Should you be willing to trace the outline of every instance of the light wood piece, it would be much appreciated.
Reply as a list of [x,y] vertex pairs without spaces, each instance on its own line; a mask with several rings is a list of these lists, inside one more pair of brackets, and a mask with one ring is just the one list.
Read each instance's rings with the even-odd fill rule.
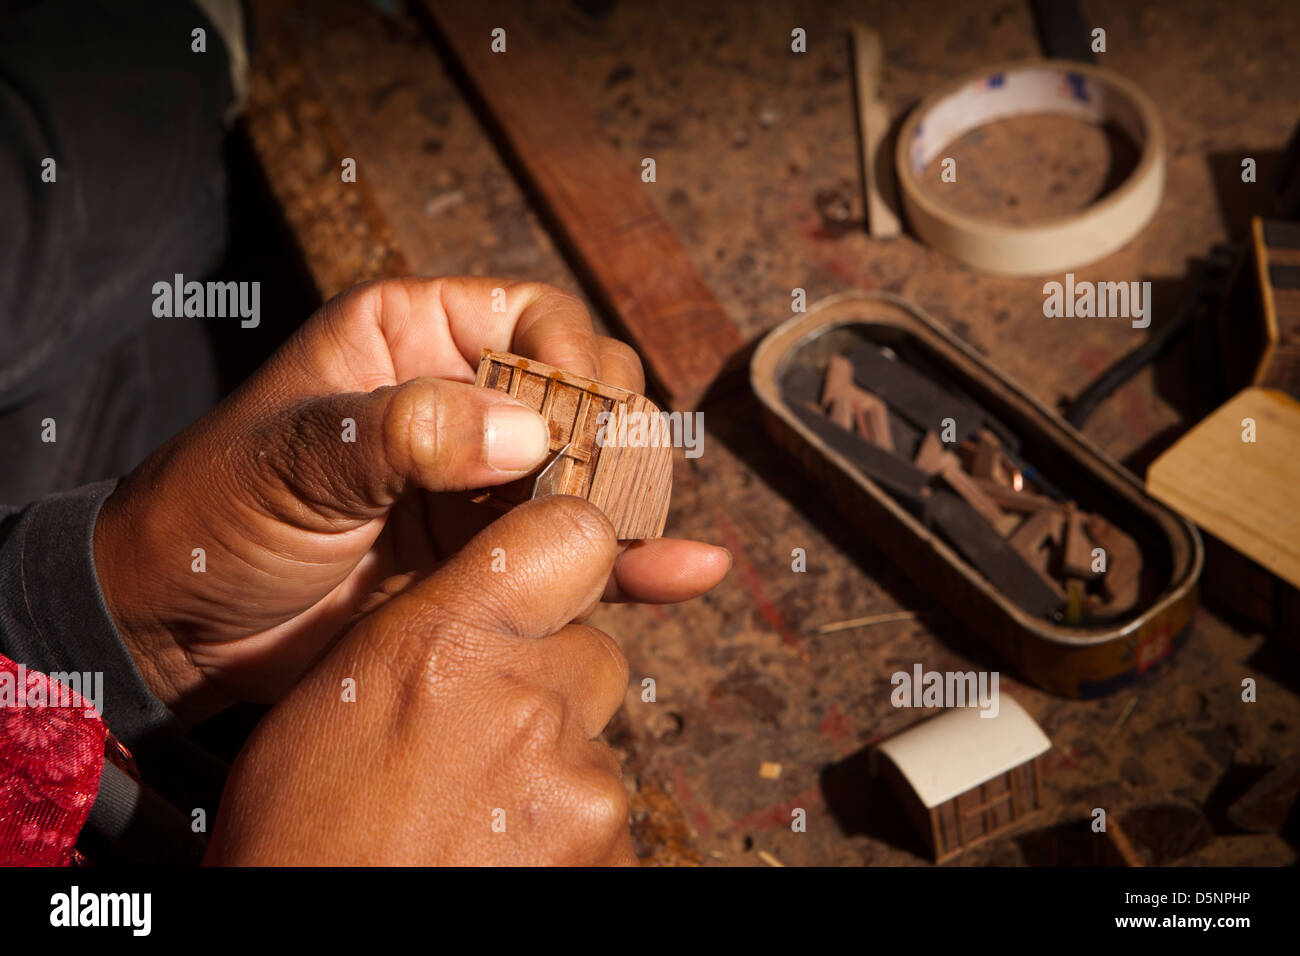
[[[658,537],[663,533],[671,492],[672,465],[671,454],[672,431],[657,407],[642,395],[579,376],[518,355],[483,350],[475,384],[506,392],[541,413],[550,426],[550,451],[563,453],[564,464],[551,486],[555,493],[584,497],[606,513],[621,540]],[[477,493],[475,500],[507,509],[532,497],[537,474]]]
[[861,25],[854,25],[851,31],[860,135],[860,143],[868,232],[874,239],[896,238],[901,232],[900,221],[891,204],[894,179],[889,157],[882,152],[890,124],[888,109],[881,96],[880,88],[884,54],[882,41],[878,32]]
[[[1179,512],[1233,548],[1295,586],[1300,586],[1300,507],[1296,507],[1300,478],[1300,403],[1280,391],[1252,388],[1244,390],[1210,415],[1163,454],[1147,470],[1147,489],[1151,495]],[[1243,441],[1244,419],[1254,420],[1255,442]]]

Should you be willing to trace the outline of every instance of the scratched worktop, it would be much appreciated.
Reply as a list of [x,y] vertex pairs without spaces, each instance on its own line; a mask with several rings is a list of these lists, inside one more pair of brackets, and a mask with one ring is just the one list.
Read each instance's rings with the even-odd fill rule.
[[[727,312],[750,340],[787,317],[796,286],[812,301],[848,288],[891,290],[921,306],[1051,406],[1071,397],[1146,334],[1123,321],[1044,318],[1042,279],[998,278],[971,272],[910,238],[876,243],[863,232],[851,66],[845,36],[851,9],[884,36],[884,95],[896,117],[944,80],[992,63],[1039,53],[1025,3],[630,3],[533,3],[521,23],[560,60],[631,169],[654,156],[658,182],[646,186]],[[604,607],[593,620],[621,643],[633,669],[626,705],[607,735],[626,761],[639,849],[656,863],[923,864],[916,836],[864,775],[864,747],[916,721],[922,712],[889,706],[890,674],[899,669],[964,670],[999,666],[917,587],[886,565],[761,433],[756,402],[741,390],[705,407],[703,457],[676,456],[668,535],[701,537],[732,549],[736,567],[715,593],[682,607]],[[400,3],[275,0],[260,6],[256,77],[247,128],[273,193],[323,296],[377,275],[470,273],[530,277],[582,292],[418,23]],[[1243,782],[1295,750],[1300,717],[1296,662],[1285,651],[1200,610],[1186,646],[1140,686],[1099,701],[1056,700],[1002,674],[1002,684],[1038,721],[1055,744],[1044,764],[1045,830],[995,840],[964,855],[958,865],[1079,860],[1078,823],[1096,806],[1118,812],[1151,862],[1292,863],[1296,849],[1279,835],[1233,834],[1222,813]],[[1076,271],[1080,278],[1152,281],[1156,329],[1174,309],[1190,262],[1243,225],[1259,185],[1239,182],[1241,157],[1255,156],[1264,182],[1296,116],[1300,26],[1294,4],[1084,2],[1084,21],[1108,31],[1103,65],[1128,75],[1155,100],[1168,133],[1167,190],[1154,222],[1114,256]],[[1080,208],[1131,158],[1101,133],[1074,124],[1019,122],[971,135],[948,151],[957,159],[956,204],[1012,220]],[[1179,348],[1099,407],[1085,432],[1138,471],[1178,433],[1195,408],[1187,348]],[[905,609],[918,618],[819,635],[821,623]],[[808,53],[790,53],[790,29],[807,29]],[[1258,679],[1259,703],[1241,703],[1240,681]],[[357,183],[339,181],[342,158],[357,160]],[[791,549],[806,549],[807,572],[791,571]],[[806,809],[807,832],[791,832],[791,813]],[[643,677],[655,679],[656,702],[641,700]],[[775,780],[758,775],[763,761],[782,766]]]

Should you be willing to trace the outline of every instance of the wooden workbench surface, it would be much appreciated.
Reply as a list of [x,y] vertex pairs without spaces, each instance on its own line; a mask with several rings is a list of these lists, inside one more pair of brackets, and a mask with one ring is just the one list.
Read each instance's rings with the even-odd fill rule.
[[[1039,54],[1027,3],[633,3],[552,1],[513,19],[562,62],[631,171],[653,156],[658,180],[645,186],[732,319],[751,341],[790,315],[791,290],[804,288],[809,302],[848,288],[891,290],[920,305],[1050,405],[1073,396],[1148,333],[1120,320],[1044,318],[1042,279],[995,278],[967,270],[910,238],[875,243],[864,234],[848,28],[853,15],[880,31],[885,45],[884,96],[895,118],[944,80],[994,62]],[[688,461],[677,452],[668,535],[698,537],[730,548],[736,567],[715,593],[682,607],[604,607],[593,620],[620,640],[633,669],[626,705],[608,735],[627,760],[639,849],[656,862],[911,864],[925,859],[901,815],[865,781],[862,748],[921,716],[889,705],[890,673],[917,664],[938,671],[998,666],[943,613],[818,636],[818,625],[864,615],[932,607],[924,591],[884,564],[762,434],[754,398],[741,389],[704,407],[704,456]],[[417,20],[400,3],[280,0],[261,6],[256,78],[247,131],[323,296],[377,274],[488,274],[539,279],[582,293]],[[1002,685],[1036,718],[1055,744],[1045,763],[1044,794],[1064,828],[1100,806],[1144,821],[1126,828],[1152,859],[1231,864],[1290,863],[1296,850],[1277,835],[1231,834],[1222,812],[1246,779],[1295,750],[1300,717],[1295,662],[1276,664],[1278,650],[1201,610],[1185,648],[1136,688],[1096,702],[1057,700],[1002,676]],[[1103,64],[1135,80],[1159,107],[1168,136],[1167,188],[1155,221],[1119,253],[1075,272],[1079,278],[1153,281],[1156,328],[1175,309],[1190,262],[1243,224],[1296,117],[1300,22],[1293,4],[1083,1],[1084,22],[1108,31]],[[957,143],[959,204],[1012,218],[1077,208],[1106,183],[1107,139],[1078,125],[1015,122]],[[1140,469],[1180,431],[1194,406],[1185,355],[1177,350],[1099,407],[1086,432],[1113,455]],[[967,853],[958,863],[1068,861],[1070,841],[1046,835],[999,840]],[[1262,184],[1240,183],[1241,158],[1256,157]],[[790,29],[807,30],[808,53],[790,53]],[[1257,678],[1259,703],[1240,701],[1242,678]],[[339,182],[343,157],[357,160],[357,184]],[[807,573],[791,571],[792,548],[807,550]],[[655,678],[657,702],[641,701],[642,678]],[[807,833],[791,832],[794,809],[807,810]],[[782,765],[776,780],[758,775],[763,761]]]

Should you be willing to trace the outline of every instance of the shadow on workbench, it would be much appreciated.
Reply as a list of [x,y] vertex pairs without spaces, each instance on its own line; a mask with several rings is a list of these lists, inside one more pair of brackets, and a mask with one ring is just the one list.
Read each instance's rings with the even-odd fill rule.
[[866,836],[923,858],[928,857],[928,851],[905,812],[902,805],[883,778],[871,775],[871,749],[870,745],[823,769],[818,780],[826,805],[845,836]]

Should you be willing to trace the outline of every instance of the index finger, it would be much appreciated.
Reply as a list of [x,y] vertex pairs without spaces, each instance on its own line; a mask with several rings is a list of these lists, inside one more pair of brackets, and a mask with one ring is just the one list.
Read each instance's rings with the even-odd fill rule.
[[460,280],[444,280],[440,297],[453,339],[462,355],[476,368],[482,347],[517,353],[587,378],[598,378],[600,357],[590,314],[580,299],[556,287],[534,282],[513,282],[501,279],[473,278]]
[[381,279],[354,287],[328,301],[263,368],[279,382],[278,391],[301,397],[344,391],[369,391],[424,376],[472,383],[483,348],[520,353],[587,378],[599,378],[600,353],[590,315],[579,299],[557,288],[541,283],[477,277]]

